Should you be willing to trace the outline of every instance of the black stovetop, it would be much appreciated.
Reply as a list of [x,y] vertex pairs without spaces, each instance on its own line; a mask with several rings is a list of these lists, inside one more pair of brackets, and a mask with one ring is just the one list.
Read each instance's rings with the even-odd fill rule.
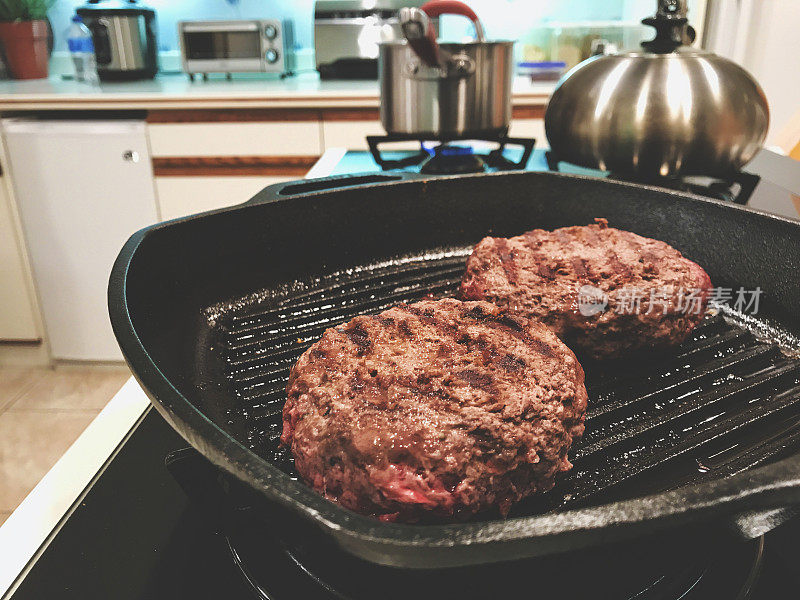
[[[151,408],[124,445],[117,453],[29,571],[12,597],[16,600],[55,598],[135,600],[168,598],[174,600],[206,598],[246,599],[258,597],[304,599],[340,598],[316,577],[317,571],[300,566],[296,556],[267,535],[244,541],[237,555],[253,580],[249,581],[236,562],[227,538],[210,525],[207,513],[187,501],[184,494],[165,466],[164,457],[186,444]],[[754,559],[759,550],[757,541],[731,545],[707,563],[675,575],[676,585],[657,584],[666,589],[692,590],[685,598],[735,597],[731,589],[740,587],[754,569]],[[753,600],[791,598],[800,583],[796,565],[800,555],[800,544],[794,544],[800,534],[800,523],[792,522],[767,535]],[[388,577],[403,579],[403,572],[394,570]]]

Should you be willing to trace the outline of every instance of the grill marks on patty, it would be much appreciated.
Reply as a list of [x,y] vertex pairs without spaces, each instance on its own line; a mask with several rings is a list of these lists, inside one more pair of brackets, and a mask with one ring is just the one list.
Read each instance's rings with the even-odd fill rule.
[[574,271],[578,278],[584,279],[588,278],[589,273],[586,264],[586,259],[578,257],[574,257],[571,261]]
[[357,324],[352,327],[344,330],[344,332],[350,341],[358,347],[359,356],[367,353],[371,346],[371,342],[367,333],[361,324]]
[[527,364],[524,359],[510,354],[507,354],[501,358],[498,363],[501,367],[507,371],[514,372],[518,371],[525,368]]
[[[454,379],[480,391],[490,394],[496,393],[495,379],[491,371],[518,373],[528,365],[524,359],[508,353],[494,339],[482,334],[471,335],[457,324],[468,324],[471,320],[492,329],[500,330],[519,339],[544,356],[554,356],[548,344],[530,336],[520,321],[505,314],[493,314],[476,302],[471,308],[465,308],[454,324],[451,314],[401,303],[394,309],[408,316],[397,319],[391,317],[366,315],[358,317],[341,330],[355,348],[357,356],[368,356],[373,346],[373,338],[379,330],[397,332],[398,339],[421,342],[426,338],[431,339],[428,329],[433,328],[434,338],[439,345],[436,354],[437,358],[452,355],[455,344],[468,348],[467,353],[474,353],[477,364],[486,370],[470,368],[454,372]],[[457,401],[443,389],[430,389],[432,377],[429,373],[420,373],[415,377],[394,381],[407,388],[409,392],[425,397],[450,401]],[[382,382],[369,380],[357,372],[350,381],[350,389],[354,395],[362,395],[371,405],[388,410],[390,403],[376,401],[376,395],[367,393],[366,386],[380,386]],[[371,369],[370,380],[377,376],[377,370]],[[315,349],[315,355],[321,358],[325,354]],[[457,359],[449,361],[455,369]],[[452,378],[447,384],[453,385]]]
[[457,378],[468,383],[470,386],[488,391],[492,390],[494,380],[490,374],[481,372],[474,369],[464,369],[455,373]]
[[[702,318],[711,283],[705,271],[666,243],[608,227],[605,219],[597,219],[595,225],[562,228],[554,231],[534,230],[510,239],[486,238],[479,243],[468,260],[460,291],[464,300],[487,300],[513,313],[540,320],[552,328],[560,338],[593,358],[612,358],[637,349],[673,345],[681,342]],[[585,315],[581,314],[579,291],[585,285],[592,286],[609,301],[606,306]],[[688,295],[692,289],[701,291],[702,299],[700,310],[695,314],[679,313],[680,294]],[[647,310],[651,292],[657,297],[662,289],[674,290],[668,310]],[[624,297],[639,294],[639,308],[624,308]],[[514,255],[514,277],[509,276],[505,256]]]
[[448,518],[466,516],[494,507],[503,511],[526,495],[552,487],[555,474],[570,468],[565,454],[574,436],[582,434],[586,399],[582,369],[572,353],[543,325],[518,316],[509,316],[492,304],[449,299],[400,305],[375,316],[359,316],[343,326],[330,330],[300,358],[290,374],[284,411],[283,443],[291,446],[299,474],[316,489],[354,510],[390,520],[414,521],[432,514]]
[[[509,371],[504,365],[508,362],[508,354],[503,355],[503,348],[499,347],[496,340],[482,334],[474,335],[464,331],[459,325],[469,324],[470,320],[490,328],[501,328],[539,349],[540,343],[549,351],[546,345],[524,333],[520,323],[504,315],[498,315],[487,312],[484,306],[478,304],[469,308],[463,307],[463,312],[455,324],[450,315],[429,309],[422,310],[413,305],[400,304],[395,309],[410,314],[420,322],[413,326],[407,321],[403,321],[405,331],[410,332],[415,329],[419,332],[424,329],[421,325],[433,326],[439,346],[436,357],[451,356],[455,344],[465,347],[479,354],[481,366],[501,369]],[[465,369],[455,373],[457,378],[475,388],[489,392],[494,392],[494,378],[490,373],[478,371],[474,369]],[[526,365],[524,359],[515,358],[516,364]],[[424,374],[419,376],[427,381],[431,379],[430,375]]]
[[506,239],[502,238],[495,238],[495,246],[505,273],[509,281],[516,284],[517,278],[517,268],[514,262],[514,253],[510,250]]

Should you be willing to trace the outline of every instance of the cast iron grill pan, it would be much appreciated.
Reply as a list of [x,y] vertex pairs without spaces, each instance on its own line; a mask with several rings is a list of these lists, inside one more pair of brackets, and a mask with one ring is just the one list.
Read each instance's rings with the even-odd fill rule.
[[[735,523],[741,533],[752,537],[778,524],[787,507],[800,502],[800,370],[795,335],[800,328],[795,308],[800,282],[793,274],[800,261],[800,223],[727,204],[654,188],[551,173],[504,173],[429,180],[416,174],[339,178],[268,188],[247,204],[147,228],[131,237],[116,262],[108,289],[112,325],[131,368],[158,410],[202,454],[240,480],[267,503],[284,509],[352,554],[372,562],[403,567],[455,566],[557,553],[702,522]],[[668,242],[707,269],[715,285],[763,289],[759,315],[740,315],[727,306],[715,307],[686,343],[668,353],[610,364],[585,364],[590,399],[585,436],[569,451],[575,469],[560,478],[555,489],[517,505],[506,520],[490,514],[470,523],[409,525],[379,523],[329,502],[298,480],[289,454],[278,446],[286,380],[292,364],[328,327],[422,297],[454,295],[471,247],[485,235],[510,236],[535,227],[548,228],[590,223],[602,215],[611,225]]]

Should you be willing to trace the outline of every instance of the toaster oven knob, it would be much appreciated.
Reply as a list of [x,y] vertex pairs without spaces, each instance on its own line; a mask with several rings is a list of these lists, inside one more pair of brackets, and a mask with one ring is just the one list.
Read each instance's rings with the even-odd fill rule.
[[265,54],[266,61],[271,64],[276,63],[279,59],[280,56],[278,50],[274,49],[268,49]]
[[268,40],[272,40],[276,38],[278,34],[277,28],[273,25],[269,24],[264,27],[264,35]]

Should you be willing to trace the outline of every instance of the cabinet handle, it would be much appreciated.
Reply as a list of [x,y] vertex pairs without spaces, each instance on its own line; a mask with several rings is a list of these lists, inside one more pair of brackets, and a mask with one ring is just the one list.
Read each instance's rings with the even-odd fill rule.
[[138,163],[140,159],[140,156],[138,152],[132,150],[128,150],[123,152],[122,156],[123,160],[134,163]]

